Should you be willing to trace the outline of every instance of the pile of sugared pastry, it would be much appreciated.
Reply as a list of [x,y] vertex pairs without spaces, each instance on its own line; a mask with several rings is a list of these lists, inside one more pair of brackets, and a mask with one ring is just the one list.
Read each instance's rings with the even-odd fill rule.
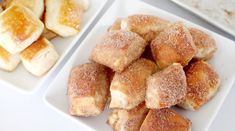
[[91,62],[77,66],[72,69],[68,83],[69,110],[71,115],[88,117],[89,116],[97,116],[103,111],[106,103],[111,110],[107,123],[116,131],[188,131],[192,128],[190,120],[182,116],[169,107],[176,106],[189,110],[197,110],[211,99],[217,90],[220,84],[220,80],[218,75],[211,65],[205,61],[211,58],[217,49],[215,41],[211,36],[195,28],[189,28],[180,22],[173,23],[154,16],[144,15],[133,15],[126,18],[119,19],[109,28],[107,33],[101,38],[94,49],[92,50],[90,58]]
[[84,0],[44,0],[23,0],[3,0],[0,7],[1,11],[0,16],[0,69],[7,71],[12,71],[18,66],[21,61],[26,69],[32,74],[36,76],[41,76],[45,74],[56,62],[59,56],[53,45],[49,40],[57,36],[66,37],[74,35],[78,33],[80,29],[80,25],[84,11],[88,8],[88,1]]

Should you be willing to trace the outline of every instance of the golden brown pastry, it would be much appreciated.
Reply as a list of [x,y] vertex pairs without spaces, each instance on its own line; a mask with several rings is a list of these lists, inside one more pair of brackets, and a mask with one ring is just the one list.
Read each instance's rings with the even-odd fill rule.
[[86,4],[84,4],[84,2],[88,3],[87,0],[46,0],[46,9],[45,24],[48,29],[63,37],[66,37],[71,36],[77,34],[80,30],[84,12],[88,5]]
[[191,110],[197,110],[203,105],[206,103],[214,96],[218,89],[220,84],[220,80],[218,75],[211,65],[209,63],[202,61],[198,61],[189,65],[188,69],[186,70],[187,84],[188,84],[187,91],[186,100],[178,105],[181,107]]
[[94,61],[103,65],[107,66],[115,71],[120,72],[121,72],[129,65],[135,60],[139,58],[144,51],[145,48],[147,44],[140,36],[134,33],[127,31],[119,30],[115,30],[117,31],[112,31],[105,34],[92,51],[90,59]]
[[21,5],[29,9],[39,18],[42,16],[44,9],[44,0],[3,0],[4,7],[7,8],[13,5],[18,4],[16,5]]
[[141,126],[140,131],[191,131],[191,121],[188,119],[179,114],[173,110],[168,108],[164,108],[166,109],[158,109],[160,110],[153,109],[149,110],[149,111],[142,125]]
[[211,58],[213,56],[217,49],[215,40],[210,36],[204,32],[198,29],[194,28],[191,28],[189,29],[192,36],[194,42],[197,49],[197,52],[196,55],[193,57],[200,60],[207,60]]
[[45,38],[41,37],[31,45],[21,52],[20,57],[25,68],[31,73],[36,76],[41,76],[45,74],[51,69],[58,59],[59,57],[59,55],[55,49],[52,43],[51,43]]
[[103,66],[95,63],[87,63],[74,67],[71,71],[68,83],[68,87],[69,107],[69,111],[71,115],[82,116],[86,117],[91,116],[96,116],[100,114],[104,109],[107,100],[109,87],[109,79],[107,75],[107,72],[106,67]]
[[109,28],[108,31],[119,30],[121,29],[121,21],[124,19],[122,18],[117,18],[114,22]]
[[146,106],[149,108],[155,109],[159,109],[173,106],[181,102],[185,99],[187,91],[187,87],[186,78],[183,68],[179,63],[174,63],[174,64],[168,67],[163,70],[156,73],[149,77],[147,81],[147,88],[145,102],[146,100]]
[[41,34],[43,31],[44,26],[42,22],[27,8],[22,6],[16,5],[12,5],[14,6],[11,6],[5,10],[0,14],[0,45],[4,48],[9,52],[13,54],[20,52],[26,48],[39,38]]
[[170,25],[170,22],[166,20],[164,20],[158,17],[149,15],[142,15],[138,14],[140,15],[135,15],[129,16],[126,19],[122,20],[121,25],[121,29],[131,31],[136,33],[143,37],[147,42],[149,42],[153,40],[157,35],[167,27]]
[[3,48],[0,46],[0,69],[2,69],[6,71],[13,71],[17,66],[20,62],[20,59],[19,54],[11,54]]
[[138,105],[138,106],[134,108],[129,110],[121,109],[111,109],[111,111],[108,117],[108,119],[107,123],[112,127],[114,131],[139,131],[140,127],[148,112],[148,109],[146,107],[144,102]]
[[177,22],[172,25],[159,34],[152,42],[151,44],[151,48],[153,55],[154,58],[156,62],[160,68],[164,68],[172,64],[173,63],[179,63],[183,65],[184,66],[186,66],[191,59],[195,56],[196,52],[196,48],[191,35],[188,29],[181,23]]
[[143,58],[141,58],[133,63],[122,72],[120,73],[115,73],[114,77],[111,83],[110,89],[111,95],[111,102],[109,107],[112,108],[116,108],[131,109],[135,107],[139,104],[144,101],[145,97],[146,87],[146,81],[149,76],[155,72],[157,68],[154,62],[151,61]]

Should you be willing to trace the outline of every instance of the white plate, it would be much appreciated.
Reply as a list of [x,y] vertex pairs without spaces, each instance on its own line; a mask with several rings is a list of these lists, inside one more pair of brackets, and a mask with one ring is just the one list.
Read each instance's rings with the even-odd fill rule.
[[[235,36],[235,1],[233,0],[171,0],[171,1],[188,10],[199,16],[212,24],[225,31],[234,36]],[[231,14],[226,11],[230,11],[233,13]]]
[[67,88],[67,83],[71,68],[75,66],[83,63],[88,62],[88,58],[92,49],[96,44],[97,39],[106,32],[108,26],[112,24],[116,18],[121,17],[126,17],[132,14],[149,14],[161,17],[168,20],[173,21],[181,21],[185,22],[189,26],[196,27],[206,32],[215,38],[217,43],[218,49],[214,57],[210,62],[214,66],[218,72],[222,81],[221,86],[218,92],[214,98],[209,103],[202,107],[199,111],[195,112],[187,111],[183,110],[179,110],[180,113],[190,118],[193,124],[192,131],[203,131],[208,129],[211,123],[219,109],[230,89],[232,87],[233,81],[235,78],[235,64],[233,60],[235,59],[235,44],[234,42],[219,35],[189,22],[182,18],[176,16],[154,7],[140,1],[135,1],[133,7],[133,0],[116,0],[113,4],[100,20],[89,34],[84,40],[80,46],[69,60],[61,71],[51,84],[46,92],[44,97],[44,101],[52,108],[56,111],[70,119],[77,122],[81,125],[86,127],[89,130],[107,131],[112,129],[106,124],[108,110],[106,109],[104,113],[97,117],[83,118],[70,116],[68,111]]
[[[0,70],[0,83],[1,83],[7,87],[11,87],[14,89],[23,93],[31,94],[41,87],[45,82],[51,75],[55,70],[57,66],[61,63],[63,59],[69,52],[76,43],[79,40],[84,32],[85,32],[96,17],[104,6],[107,1],[108,0],[98,0],[100,1],[94,0],[89,0],[90,2],[90,6],[86,13],[85,13],[83,22],[81,26],[81,31],[75,36],[74,36],[67,38],[56,38],[52,40],[52,42],[55,46],[56,49],[60,55],[59,59],[52,69],[44,76],[40,77],[36,77],[32,75],[23,67],[22,62],[20,65],[14,72],[7,72]],[[77,43],[77,44],[81,44],[79,43]]]

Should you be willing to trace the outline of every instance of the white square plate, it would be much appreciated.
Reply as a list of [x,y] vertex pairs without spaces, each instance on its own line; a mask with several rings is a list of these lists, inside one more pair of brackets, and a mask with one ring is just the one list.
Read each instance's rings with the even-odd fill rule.
[[77,117],[70,116],[68,111],[67,88],[67,83],[71,68],[75,67],[74,66],[88,62],[88,58],[92,49],[96,44],[97,39],[106,32],[108,27],[119,17],[126,17],[133,14],[149,14],[157,16],[172,21],[183,21],[187,26],[196,27],[206,32],[212,36],[217,41],[218,50],[213,58],[210,62],[216,69],[220,76],[222,82],[219,90],[215,97],[209,103],[204,106],[197,112],[187,111],[179,109],[178,111],[182,114],[189,118],[193,123],[192,127],[193,131],[203,131],[208,129],[211,123],[219,109],[230,89],[232,87],[233,81],[235,78],[235,64],[233,60],[235,59],[235,44],[234,42],[219,35],[189,22],[186,20],[149,5],[140,1],[135,1],[133,7],[133,0],[116,0],[113,4],[100,20],[89,34],[84,40],[80,46],[69,60],[61,71],[51,84],[46,92],[44,97],[44,101],[52,108],[56,111],[70,119],[77,122],[81,125],[87,127],[88,130],[108,131],[112,129],[106,124],[108,110],[106,109],[100,116],[96,117],[85,118]]
[[11,87],[14,89],[23,93],[32,93],[36,91],[37,88],[38,90],[55,70],[57,66],[61,63],[63,59],[69,52],[79,39],[80,39],[84,32],[85,32],[96,17],[104,6],[107,1],[108,0],[98,0],[100,1],[94,0],[88,0],[90,1],[90,5],[89,9],[85,12],[84,18],[81,27],[81,31],[76,35],[71,37],[65,38],[56,38],[51,41],[60,55],[60,57],[56,64],[53,67],[45,76],[40,77],[36,77],[32,75],[23,67],[22,62],[17,68],[15,71],[11,72],[6,72],[2,70],[0,70],[0,83],[2,83],[2,85],[6,85],[6,87]]
[[192,12],[202,18],[221,29],[225,31],[234,36],[235,36],[235,0],[171,0],[171,1],[184,8]]

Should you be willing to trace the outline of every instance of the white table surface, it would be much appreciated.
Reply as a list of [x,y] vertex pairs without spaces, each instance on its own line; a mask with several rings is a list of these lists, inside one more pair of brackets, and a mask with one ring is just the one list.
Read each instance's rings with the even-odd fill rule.
[[[30,95],[25,95],[15,91],[7,87],[0,84],[0,131],[66,131],[87,131],[83,129],[77,124],[61,116],[51,109],[44,104],[42,98],[47,88],[48,82],[39,91],[34,94]],[[234,120],[235,122],[235,105],[234,101],[235,97],[235,85],[233,87],[214,121],[211,126],[209,131],[220,131],[224,130],[229,131],[235,131]],[[172,3],[168,0],[144,0],[146,2],[163,9],[170,12],[174,14],[185,18],[208,29],[218,33],[235,41],[235,38],[215,27],[191,13],[183,9]],[[64,63],[74,50],[65,58]],[[54,73],[50,81],[58,73]],[[56,71],[63,67],[61,64]],[[96,18],[98,19],[101,15]],[[95,24],[93,22],[92,26]]]

